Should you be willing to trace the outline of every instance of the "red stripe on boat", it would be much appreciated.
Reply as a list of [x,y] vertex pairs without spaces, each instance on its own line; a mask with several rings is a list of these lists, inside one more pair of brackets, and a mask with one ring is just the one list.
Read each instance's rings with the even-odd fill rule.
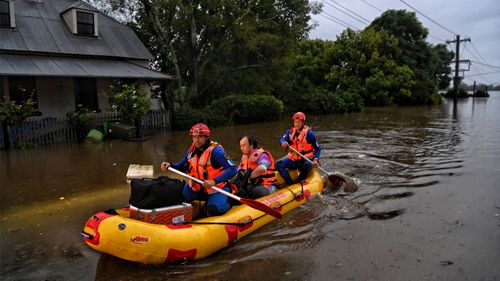
[[166,226],[170,229],[174,230],[179,229],[183,229],[190,228],[193,226],[190,224],[176,224],[178,225],[170,224],[166,224]]
[[196,248],[192,249],[190,249],[185,251],[174,249],[170,249],[168,250],[168,254],[165,260],[165,263],[171,263],[176,262],[182,260],[194,260],[197,252]]
[[228,236],[228,245],[230,245],[234,243],[237,240],[238,236],[238,228],[240,227],[233,225],[226,225],[225,228],[226,231]]

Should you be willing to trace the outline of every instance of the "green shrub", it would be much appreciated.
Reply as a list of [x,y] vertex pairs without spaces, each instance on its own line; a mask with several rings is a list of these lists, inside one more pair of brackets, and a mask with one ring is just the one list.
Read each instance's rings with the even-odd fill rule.
[[[467,98],[469,97],[467,91],[465,89],[461,88],[459,88],[459,92],[458,93],[457,98]],[[449,98],[454,98],[454,89],[450,89],[445,93],[444,97]]]
[[210,111],[222,116],[228,123],[226,124],[240,124],[271,121],[279,119],[283,114],[283,103],[274,97],[269,95],[231,95],[214,101],[210,106]]
[[336,113],[357,112],[361,111],[363,107],[362,97],[357,94],[351,92],[345,91],[337,91],[335,92],[318,92],[310,94],[304,97],[302,101],[302,110],[306,112],[311,112],[317,114],[332,114]]
[[67,112],[66,115],[70,124],[78,128],[90,128],[90,127],[92,123],[92,118],[90,115],[90,111],[89,109],[84,107],[80,104],[78,104],[76,110],[74,111]]
[[204,115],[205,109],[197,110],[187,106],[174,109],[173,116],[173,129],[178,130],[185,130],[190,129],[192,125],[200,122],[204,122]]
[[140,119],[147,111],[151,109],[151,105],[152,103],[148,93],[142,88],[135,84],[130,84],[115,82],[110,86],[108,94],[110,103],[117,111],[121,113],[122,119],[125,123],[133,124],[135,120]]
[[179,108],[174,111],[173,118],[173,128],[177,130],[184,130],[188,129],[194,124],[202,122],[212,127],[234,124],[242,124],[258,122],[265,122],[279,119],[283,114],[283,103],[279,100],[272,96],[262,95],[251,95],[247,96],[239,95],[231,95],[214,101],[210,106],[200,109],[195,109],[188,107]]
[[33,115],[35,111],[34,108],[35,103],[31,98],[23,103],[19,104],[13,101],[9,102],[0,101],[0,122],[10,126],[22,123],[25,119]]

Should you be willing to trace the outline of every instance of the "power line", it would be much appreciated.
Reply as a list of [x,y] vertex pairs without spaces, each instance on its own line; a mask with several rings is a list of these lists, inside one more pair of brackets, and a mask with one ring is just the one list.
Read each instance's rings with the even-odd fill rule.
[[464,49],[466,49],[473,58],[479,60],[477,56],[466,46],[468,45],[464,45]]
[[[379,8],[364,0],[359,0],[361,1],[367,5],[378,11],[382,13],[384,11]],[[435,36],[429,32],[428,34],[431,38],[432,37],[440,42],[446,42],[446,40],[438,37],[436,36]]]
[[[486,77],[481,77],[481,79],[486,81],[488,83],[493,84],[494,82],[490,78]],[[468,77],[473,76],[471,77],[478,76],[484,76],[484,73],[475,73],[476,74],[472,74],[468,75]],[[471,68],[476,69],[474,70],[478,70],[476,71],[479,72],[479,70],[476,66],[475,64],[471,64]]]
[[361,1],[375,9],[382,13],[384,11],[380,9],[369,3],[364,0],[359,0]]
[[496,66],[492,65],[479,62],[475,61],[471,61],[471,62],[475,62],[474,63],[490,67],[495,68],[496,68],[500,69],[500,66]]
[[449,29],[437,22],[432,19],[426,15],[416,9],[404,1],[402,0],[398,0],[403,3],[415,11],[429,20],[442,28],[446,30],[454,35],[455,35],[459,34]]
[[477,50],[474,44],[471,42],[471,44],[474,50],[479,56],[484,63],[486,63],[486,61]]
[[499,71],[489,72],[476,74],[472,74],[468,75],[468,77],[479,76],[488,75],[493,74],[500,73],[500,69]]
[[364,24],[369,24],[370,22],[371,21],[367,19],[351,10],[342,5],[337,2],[333,0],[329,0],[332,2],[336,4],[344,9],[348,11],[357,17],[363,20],[364,22]]
[[[331,26],[325,22],[321,23],[322,28],[323,27],[327,27],[325,28],[333,30],[337,33],[341,33],[342,32],[338,29]],[[328,19],[330,20],[332,20],[326,17],[326,16],[322,15],[323,16]],[[318,26],[320,26],[319,23]]]
[[351,28],[357,30],[359,30],[360,29],[338,18],[327,13],[323,11],[321,14],[328,17],[329,19],[346,27]]
[[328,5],[333,8],[336,9],[345,14],[348,16],[349,16],[365,25],[366,23],[352,16],[338,8],[331,4],[327,2],[323,1],[323,3]]

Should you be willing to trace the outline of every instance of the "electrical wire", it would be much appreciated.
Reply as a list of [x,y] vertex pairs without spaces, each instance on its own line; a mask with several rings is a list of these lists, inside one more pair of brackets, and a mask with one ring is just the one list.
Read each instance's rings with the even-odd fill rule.
[[402,0],[398,0],[403,3],[412,9],[416,12],[423,16],[435,24],[446,30],[454,35],[455,35],[459,34],[455,32],[442,25],[429,17],[413,7],[404,1]]
[[339,11],[350,17],[351,17],[356,20],[360,22],[364,25],[366,25],[366,23],[356,18],[351,15],[350,15],[346,12],[343,11],[337,7],[327,2],[323,1],[324,4],[326,4],[331,7],[338,10]]
[[481,55],[478,51],[475,46],[472,42],[471,40],[471,44],[474,50],[478,55],[481,59],[483,61],[481,62],[487,63],[486,61]]
[[[348,11],[352,14],[359,18],[360,18],[362,23],[367,25],[370,24],[370,20],[367,19],[351,10],[340,4],[334,0],[329,0],[332,2],[336,4],[344,9]],[[353,16],[349,15],[350,16],[352,17]]]
[[468,75],[468,77],[481,76],[485,75],[489,75],[493,74],[500,73],[500,71],[496,71],[494,72],[490,72],[475,74]]
[[321,15],[325,16],[331,20],[348,28],[351,28],[355,30],[359,30],[360,29],[338,18],[327,13],[323,11],[321,14]]
[[475,61],[471,61],[471,62],[475,62],[474,63],[490,67],[500,69],[500,66],[496,66],[492,65],[479,62]]
[[370,6],[376,10],[377,10],[382,13],[384,11],[380,9],[373,5],[369,3],[364,0],[359,0],[366,4]]

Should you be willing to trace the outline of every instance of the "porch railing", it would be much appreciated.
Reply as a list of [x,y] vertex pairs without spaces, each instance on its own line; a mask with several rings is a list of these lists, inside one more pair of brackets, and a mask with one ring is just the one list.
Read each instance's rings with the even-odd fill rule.
[[[78,142],[78,134],[77,129],[70,124],[67,118],[39,117],[33,117],[28,119],[24,122],[15,126],[9,127],[9,136],[12,147],[20,147],[28,145],[36,145],[36,146],[55,143],[74,142]],[[143,126],[143,131],[145,135],[151,135],[160,132],[165,132],[171,130],[171,124],[170,111],[167,109],[149,111],[143,118],[142,122]],[[120,121],[121,117],[119,113],[113,112],[107,112],[105,113],[96,113],[93,117],[93,127],[102,131],[104,122],[115,122]],[[4,143],[3,135],[0,130],[0,148],[4,148]]]

